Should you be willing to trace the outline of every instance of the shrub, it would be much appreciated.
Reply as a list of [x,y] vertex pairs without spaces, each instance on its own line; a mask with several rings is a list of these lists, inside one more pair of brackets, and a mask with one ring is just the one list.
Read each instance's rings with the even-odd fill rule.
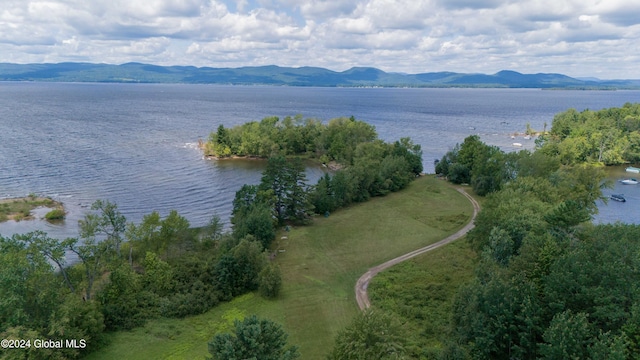
[[55,209],[50,211],[45,215],[45,219],[48,220],[62,220],[65,218],[65,214],[64,210],[60,209]]

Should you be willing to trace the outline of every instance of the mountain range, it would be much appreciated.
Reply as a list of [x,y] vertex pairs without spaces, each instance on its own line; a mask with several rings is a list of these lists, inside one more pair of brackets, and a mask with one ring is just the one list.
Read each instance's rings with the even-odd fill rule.
[[614,89],[640,89],[640,79],[618,80],[602,80],[594,78],[573,78],[562,74],[550,73],[524,74],[515,71],[505,70],[492,74],[444,72],[434,72],[414,74],[392,73],[369,67],[356,67],[340,72],[318,67],[281,67],[273,65],[253,67],[222,68],[184,66],[162,66],[138,63],[127,63],[120,65],[86,63],[22,64],[0,63],[0,81],[98,82],[139,83],[171,83],[257,85],[344,87],[488,87],[533,88]]

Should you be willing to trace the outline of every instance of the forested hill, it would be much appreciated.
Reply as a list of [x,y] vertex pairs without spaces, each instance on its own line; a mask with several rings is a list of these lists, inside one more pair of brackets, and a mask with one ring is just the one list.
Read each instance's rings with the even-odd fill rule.
[[640,80],[586,80],[573,78],[565,75],[548,73],[526,74],[504,70],[494,74],[478,74],[447,72],[436,72],[413,74],[389,73],[375,68],[365,67],[356,67],[340,72],[318,67],[300,67],[296,68],[273,66],[229,68],[220,68],[185,66],[161,66],[138,63],[128,63],[120,65],[84,63],[33,64],[18,64],[0,63],[0,81],[44,81],[69,82],[163,83],[225,84],[244,85],[266,85],[352,87],[372,86],[389,87],[495,87],[518,88],[630,89],[640,89]]

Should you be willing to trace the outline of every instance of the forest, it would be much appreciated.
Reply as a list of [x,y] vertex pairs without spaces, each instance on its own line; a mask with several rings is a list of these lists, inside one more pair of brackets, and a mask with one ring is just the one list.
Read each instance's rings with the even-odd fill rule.
[[[165,218],[156,212],[146,215],[139,224],[129,222],[114,203],[98,199],[79,223],[79,237],[61,240],[55,239],[40,231],[0,238],[0,331],[3,339],[44,339],[59,341],[83,339],[83,347],[38,348],[31,343],[28,349],[0,348],[0,357],[4,359],[77,359],[106,345],[106,333],[140,327],[149,319],[182,317],[203,313],[222,303],[252,290],[269,299],[277,298],[282,282],[280,269],[272,260],[270,245],[283,226],[310,224],[315,213],[327,216],[336,209],[405,188],[422,170],[421,150],[406,137],[391,144],[381,141],[371,126],[352,118],[337,121],[331,137],[342,145],[341,150],[333,149],[330,158],[343,164],[342,168],[322,177],[316,185],[308,185],[302,159],[286,157],[291,152],[271,146],[272,151],[259,185],[244,185],[236,194],[231,218],[232,230],[224,231],[219,216],[213,215],[210,224],[202,228],[192,228],[188,220],[172,210]],[[244,358],[254,356],[259,358],[292,359],[299,357],[297,348],[286,344],[286,335],[280,325],[254,316],[236,323],[236,334],[215,335],[209,344],[209,351],[214,359]],[[354,143],[354,129],[366,129],[366,136],[357,137]],[[298,125],[288,131],[305,133],[305,126]],[[261,329],[254,338],[247,334],[248,329]],[[272,126],[279,122],[269,120]]]
[[522,151],[508,154],[471,136],[444,156],[435,170],[455,183],[469,183],[477,194],[487,197],[468,239],[479,258],[473,280],[459,290],[453,305],[449,342],[438,357],[445,359],[640,359],[640,289],[639,285],[640,226],[624,224],[591,224],[591,217],[597,210],[595,201],[603,198],[601,189],[607,185],[603,169],[605,165],[638,161],[639,118],[640,104],[626,104],[621,108],[579,112],[571,110],[556,115],[550,133],[541,135],[535,152]]

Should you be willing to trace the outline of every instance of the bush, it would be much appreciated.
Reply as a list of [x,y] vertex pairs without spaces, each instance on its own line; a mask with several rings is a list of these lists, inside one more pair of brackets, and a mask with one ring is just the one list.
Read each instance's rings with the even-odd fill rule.
[[45,219],[50,221],[53,220],[62,220],[64,219],[66,214],[65,214],[64,210],[60,209],[55,209],[50,211],[45,215]]

